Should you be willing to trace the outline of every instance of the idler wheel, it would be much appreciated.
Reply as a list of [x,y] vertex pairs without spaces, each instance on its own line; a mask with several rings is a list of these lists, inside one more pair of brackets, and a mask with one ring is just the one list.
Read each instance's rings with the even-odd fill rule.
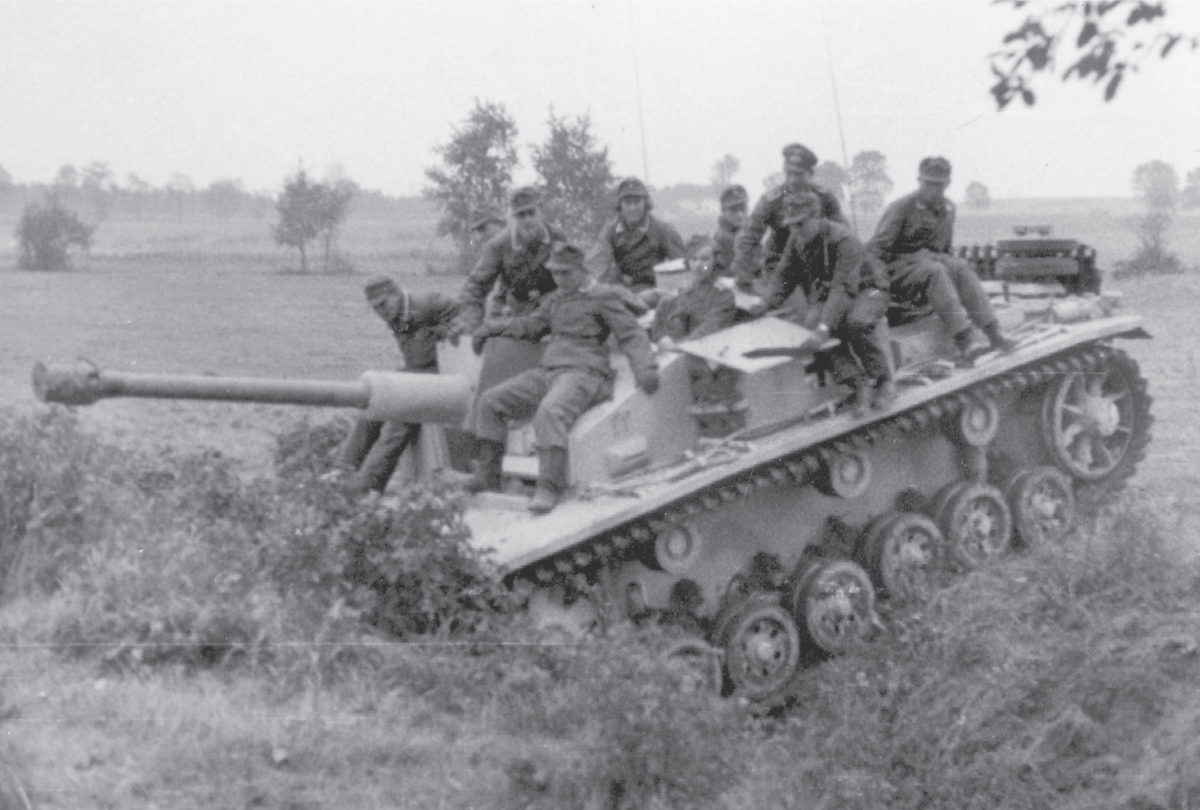
[[701,554],[703,547],[702,535],[691,522],[670,524],[657,534],[654,543],[654,555],[656,564],[665,572],[675,574],[682,574],[689,570]]
[[874,609],[874,587],[866,571],[856,563],[842,559],[817,560],[797,581],[791,601],[793,614],[814,644],[827,653],[838,654],[846,652],[865,640],[877,620]]
[[864,452],[853,448],[832,452],[824,459],[822,473],[818,476],[817,485],[818,489],[826,494],[845,499],[852,499],[860,496],[868,490],[871,480],[872,467],[869,456]]
[[1032,547],[1061,541],[1069,532],[1074,524],[1076,509],[1072,480],[1063,472],[1054,466],[1045,466],[1024,471],[1017,475],[1008,487],[1008,499],[1019,543],[1024,547]]
[[763,594],[751,598],[737,610],[725,626],[724,644],[726,672],[736,694],[754,701],[762,701],[780,697],[798,670],[800,659],[800,634],[792,615],[780,605],[777,598]]
[[1137,459],[1131,449],[1144,445],[1149,425],[1148,399],[1135,363],[1122,353],[1115,352],[1107,356],[1103,366],[1091,371],[1066,372],[1048,387],[1043,404],[1043,435],[1056,464],[1071,477],[1085,481],[1098,481],[1113,475],[1125,464],[1129,473]]
[[942,512],[940,527],[952,555],[964,568],[973,569],[1005,554],[1012,545],[1013,520],[1007,501],[999,489],[988,484],[968,483],[949,497]]
[[1000,415],[998,406],[993,399],[977,399],[973,398],[968,400],[957,414],[956,421],[958,436],[965,445],[972,447],[983,447],[989,444],[998,433],[1000,422]]
[[864,537],[862,554],[873,580],[882,591],[892,599],[905,600],[918,599],[932,589],[931,577],[933,566],[943,553],[944,538],[934,521],[923,515],[902,512],[884,515],[869,527]]
[[683,678],[685,690],[693,691],[704,689],[714,692],[719,692],[723,682],[722,655],[720,650],[710,646],[700,639],[681,639],[668,646],[663,655],[665,660],[673,667],[678,669]]

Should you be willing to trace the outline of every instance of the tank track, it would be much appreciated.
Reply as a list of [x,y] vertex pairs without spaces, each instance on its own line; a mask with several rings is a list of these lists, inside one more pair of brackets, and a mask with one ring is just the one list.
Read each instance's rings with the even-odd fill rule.
[[1084,502],[1094,505],[1121,488],[1143,458],[1149,441],[1152,420],[1146,380],[1140,375],[1136,361],[1108,344],[1095,343],[1076,347],[946,395],[790,455],[767,462],[750,472],[742,472],[586,542],[513,573],[538,587],[562,587],[567,593],[586,593],[596,585],[598,571],[618,561],[642,555],[646,546],[656,535],[655,527],[715,510],[762,487],[793,486],[810,482],[831,455],[853,449],[860,450],[888,438],[913,432],[957,414],[970,400],[1022,392],[1047,383],[1063,373],[1096,370],[1111,361],[1124,364],[1140,395],[1141,409],[1137,417],[1143,429],[1135,438],[1120,466],[1102,481],[1094,483],[1076,482],[1076,488]]

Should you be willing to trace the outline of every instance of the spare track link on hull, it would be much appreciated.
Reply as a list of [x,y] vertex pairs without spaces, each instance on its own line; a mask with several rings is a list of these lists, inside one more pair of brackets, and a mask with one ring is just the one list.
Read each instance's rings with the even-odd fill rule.
[[1076,482],[1082,500],[1095,502],[1103,495],[1120,488],[1142,459],[1149,441],[1151,399],[1134,360],[1106,343],[1091,343],[1070,349],[940,397],[790,455],[765,462],[759,469],[742,473],[633,520],[594,539],[512,573],[513,578],[525,577],[537,586],[561,586],[566,592],[585,593],[598,581],[594,571],[618,560],[643,555],[657,533],[653,527],[716,510],[726,503],[744,497],[757,488],[812,482],[826,456],[873,445],[883,438],[913,432],[959,412],[964,405],[975,398],[990,399],[998,395],[1016,393],[1047,383],[1062,374],[1097,369],[1112,358],[1131,372],[1143,406],[1137,417],[1144,428],[1113,475],[1095,484]]

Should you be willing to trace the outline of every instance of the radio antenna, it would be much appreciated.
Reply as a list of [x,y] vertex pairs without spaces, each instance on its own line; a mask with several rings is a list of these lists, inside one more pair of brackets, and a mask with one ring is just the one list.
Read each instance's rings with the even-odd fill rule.
[[641,89],[636,29],[633,12],[633,1],[627,5],[630,27],[631,40],[633,48],[633,63],[637,104],[643,168],[643,182],[650,186],[650,178],[648,165],[642,98]]
[[[822,30],[833,97],[843,160],[847,173],[849,172],[850,166],[841,114],[840,105],[828,36],[828,29],[824,12],[824,2],[819,2],[818,7],[822,25]],[[853,194],[849,183],[847,183],[846,189],[852,224],[856,235],[858,235],[858,229]]]

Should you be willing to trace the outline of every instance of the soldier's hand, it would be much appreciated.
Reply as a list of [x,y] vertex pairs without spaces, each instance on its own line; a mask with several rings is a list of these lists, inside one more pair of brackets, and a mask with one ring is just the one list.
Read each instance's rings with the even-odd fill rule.
[[821,314],[821,307],[810,305],[805,311],[802,324],[807,330],[815,330],[820,322]]
[[676,342],[669,336],[664,336],[658,341],[657,346],[660,351],[672,351],[676,349]]
[[472,350],[476,356],[481,356],[482,354],[487,337],[478,335],[473,335],[471,343]]
[[648,395],[654,395],[660,387],[660,380],[657,371],[653,369],[649,369],[638,376],[637,383],[640,389]]
[[759,299],[747,307],[747,313],[752,317],[757,318],[767,312],[768,306],[766,302]]

